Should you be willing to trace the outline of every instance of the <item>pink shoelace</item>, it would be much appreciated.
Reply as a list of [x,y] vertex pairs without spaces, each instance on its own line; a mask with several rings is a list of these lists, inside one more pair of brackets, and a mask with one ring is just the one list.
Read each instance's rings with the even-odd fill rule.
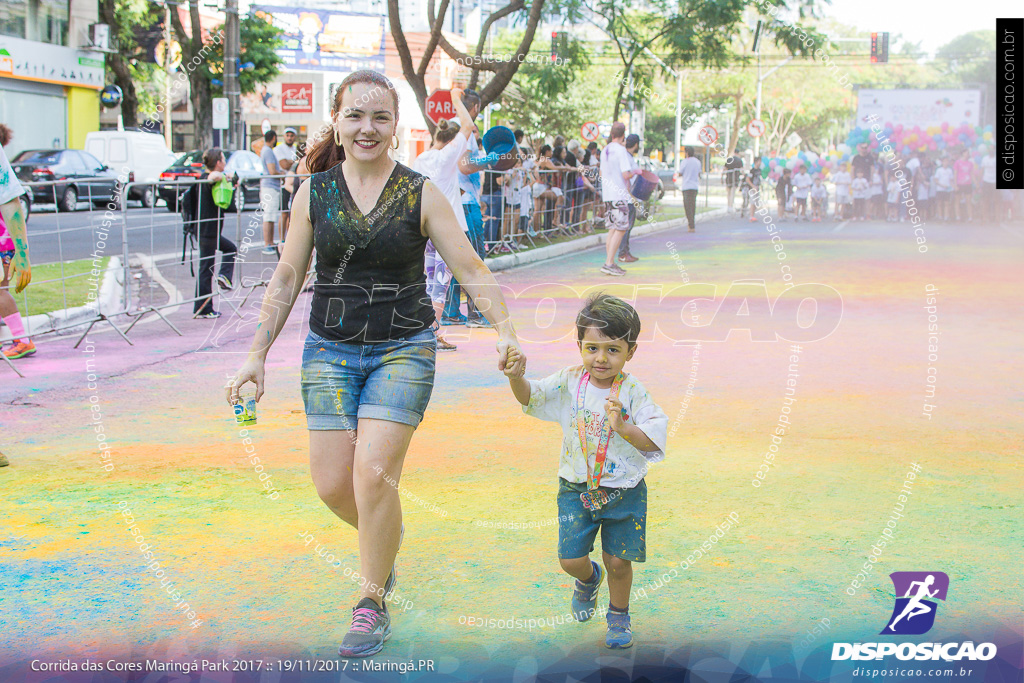
[[377,617],[377,612],[370,608],[353,608],[353,615],[351,632],[366,633],[371,633],[375,624]]

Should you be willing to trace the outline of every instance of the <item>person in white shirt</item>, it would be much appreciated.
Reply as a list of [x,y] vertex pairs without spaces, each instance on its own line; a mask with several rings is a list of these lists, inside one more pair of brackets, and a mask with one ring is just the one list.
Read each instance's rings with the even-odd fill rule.
[[284,143],[274,147],[273,152],[280,170],[284,172],[286,177],[283,181],[281,191],[281,208],[280,219],[281,243],[285,241],[290,219],[290,200],[294,189],[295,163],[297,156],[296,140],[297,132],[293,127],[287,127],[284,132]]
[[[415,159],[412,169],[428,177],[441,191],[452,206],[457,221],[468,237],[469,228],[466,214],[463,209],[459,179],[459,162],[467,148],[468,140],[472,135],[475,127],[468,111],[462,101],[462,89],[454,88],[451,92],[452,101],[461,122],[461,126],[443,119],[439,123],[432,146]],[[438,351],[456,350],[456,345],[449,343],[442,332],[440,324],[452,274],[433,244],[428,240],[425,253],[426,287],[438,321],[435,327]]]
[[807,211],[807,200],[810,187],[812,183],[810,176],[806,171],[806,167],[802,167],[793,177],[793,194],[795,205],[795,220],[808,220]]
[[885,201],[882,176],[878,166],[873,166],[871,170],[871,176],[869,190],[870,214],[872,219],[881,219],[884,212],[884,205]]
[[852,179],[849,169],[849,164],[845,163],[840,166],[838,171],[833,177],[833,181],[836,186],[836,198],[835,219],[841,220],[850,218],[850,206],[851,202],[850,187]]
[[887,222],[898,222],[899,212],[899,200],[902,188],[899,182],[894,175],[892,175],[886,188],[887,192]]
[[869,191],[869,183],[863,170],[857,171],[857,177],[851,184],[851,191],[853,199],[853,216],[852,220],[858,221],[862,221],[866,220],[865,210]]
[[[582,363],[565,368],[538,381],[524,379],[522,371],[508,377],[511,390],[527,415],[560,424],[562,431],[557,503],[559,512],[558,557],[562,570],[576,579],[571,601],[573,618],[587,622],[596,612],[599,588],[607,572],[609,600],[605,646],[618,650],[632,645],[629,606],[633,562],[646,562],[647,485],[645,479],[652,464],[665,459],[668,418],[635,376],[624,372],[624,366],[635,355],[641,322],[636,310],[622,299],[602,293],[590,297],[576,318],[577,340]],[[602,563],[595,562],[590,557],[598,532],[602,540]]]
[[982,197],[982,204],[985,208],[985,213],[990,220],[997,221],[1001,200],[996,191],[997,161],[990,148],[986,148],[985,153],[980,163]]
[[933,176],[934,190],[934,216],[948,222],[952,204],[951,199],[954,189],[954,173],[950,157],[942,157],[941,166],[936,169]]
[[701,161],[695,158],[695,151],[692,146],[688,146],[683,149],[685,157],[679,167],[680,181],[680,188],[683,195],[683,202],[685,214],[688,222],[689,232],[695,232],[696,201],[701,173]]
[[612,126],[608,143],[601,153],[602,200],[606,203],[606,225],[609,231],[606,247],[606,264],[600,269],[603,273],[614,276],[623,276],[627,272],[615,263],[616,254],[624,234],[629,228],[629,204],[632,200],[628,187],[632,177],[639,174],[641,170],[633,168],[632,157],[624,146],[625,136],[625,124],[616,121]]
[[823,184],[820,176],[814,179],[814,184],[809,192],[812,208],[812,215],[811,220],[814,222],[821,222],[823,216],[826,215],[826,205],[828,194],[827,188]]

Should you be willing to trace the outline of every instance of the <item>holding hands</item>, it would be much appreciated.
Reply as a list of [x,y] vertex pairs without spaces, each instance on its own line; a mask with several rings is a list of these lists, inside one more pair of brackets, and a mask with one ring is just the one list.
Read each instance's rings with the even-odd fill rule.
[[498,367],[507,377],[514,378],[521,378],[525,375],[526,365],[526,358],[525,353],[514,344],[501,340],[500,339],[496,347],[500,357]]

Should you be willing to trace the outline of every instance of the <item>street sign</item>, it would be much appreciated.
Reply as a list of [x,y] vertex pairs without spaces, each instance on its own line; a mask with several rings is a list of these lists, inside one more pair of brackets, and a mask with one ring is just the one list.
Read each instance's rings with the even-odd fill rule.
[[219,129],[225,130],[229,128],[229,100],[225,97],[219,97],[217,98],[212,98],[212,128]]
[[698,138],[701,143],[707,146],[714,144],[718,138],[718,132],[712,125],[706,125],[701,128],[698,134]]
[[798,134],[794,132],[789,135],[786,139],[786,142],[792,147],[798,147],[801,142],[802,142],[802,138]]
[[588,141],[595,141],[599,136],[599,125],[595,122],[586,122],[581,127],[581,134],[584,139]]
[[889,32],[871,32],[871,50],[870,63],[888,63]]
[[752,119],[747,126],[747,132],[751,137],[758,138],[762,136],[766,129],[766,125],[764,121],[760,119]]
[[265,134],[272,129],[272,124],[268,118],[264,118],[261,123],[261,130],[263,134]]
[[456,115],[451,99],[451,90],[436,90],[426,99],[426,116],[436,125],[442,118],[449,119]]

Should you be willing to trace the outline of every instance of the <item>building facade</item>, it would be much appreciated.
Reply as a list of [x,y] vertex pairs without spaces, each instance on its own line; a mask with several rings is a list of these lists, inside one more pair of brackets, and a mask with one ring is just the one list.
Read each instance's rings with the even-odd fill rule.
[[104,53],[91,48],[90,26],[98,22],[98,0],[4,0],[0,5],[0,120],[11,128],[14,135],[7,151],[11,156],[25,149],[54,148],[83,148],[86,134],[99,129],[100,91],[104,86]]

